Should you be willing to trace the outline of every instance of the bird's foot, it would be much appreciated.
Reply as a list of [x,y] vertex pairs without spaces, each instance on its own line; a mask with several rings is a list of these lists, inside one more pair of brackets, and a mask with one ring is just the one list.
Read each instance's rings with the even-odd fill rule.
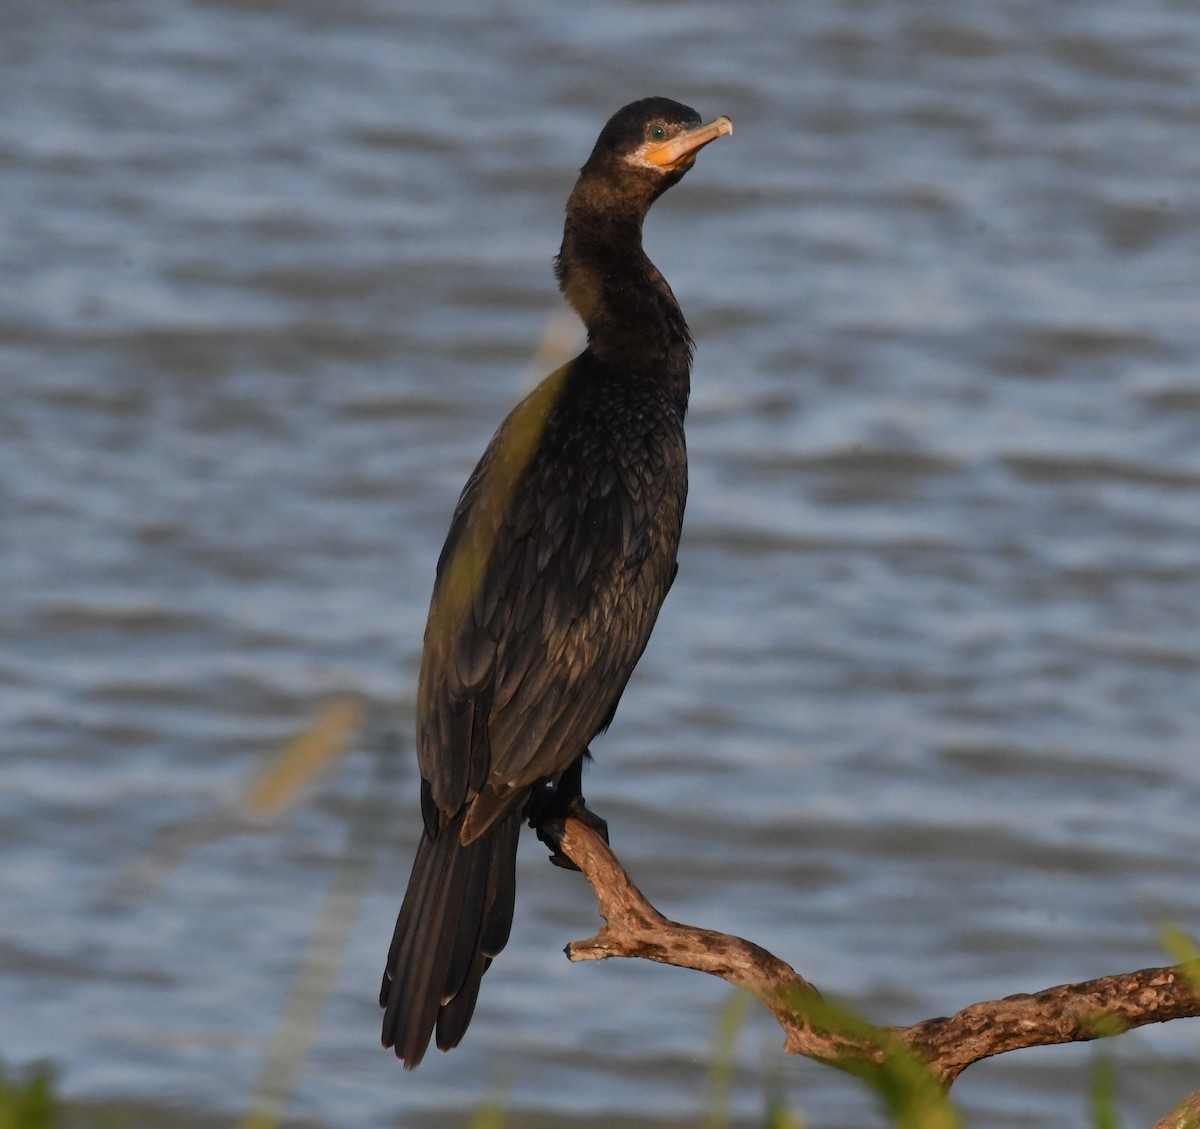
[[607,844],[609,840],[608,826],[606,821],[587,807],[583,797],[577,795],[564,805],[550,805],[549,809],[539,813],[538,818],[530,817],[530,825],[534,827],[538,838],[551,849],[550,862],[562,868],[577,871],[581,869],[561,850],[561,839],[565,829],[565,823],[568,818],[577,819],[602,837]]

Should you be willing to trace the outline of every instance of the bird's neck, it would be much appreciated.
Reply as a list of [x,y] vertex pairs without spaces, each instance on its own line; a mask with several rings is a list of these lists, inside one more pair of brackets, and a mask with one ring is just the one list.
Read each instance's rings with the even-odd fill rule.
[[666,280],[644,252],[642,245],[642,214],[585,208],[572,198],[556,268],[561,290],[587,327],[589,351],[608,368],[632,378],[651,379],[668,387],[686,405],[689,387],[692,342],[684,316]]

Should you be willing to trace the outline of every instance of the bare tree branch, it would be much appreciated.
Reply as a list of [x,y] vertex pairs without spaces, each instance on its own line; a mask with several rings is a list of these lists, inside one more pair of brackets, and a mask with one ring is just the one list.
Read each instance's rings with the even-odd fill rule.
[[[1200,962],[1137,971],[971,1005],[949,1017],[931,1018],[904,1028],[884,1028],[845,1019],[845,1014],[824,1003],[817,989],[777,956],[742,938],[677,923],[664,917],[639,891],[600,834],[580,819],[568,818],[563,827],[559,847],[579,867],[595,891],[605,925],[592,939],[569,943],[565,951],[571,961],[635,957],[709,973],[750,992],[765,1005],[786,1033],[785,1052],[802,1055],[856,1072],[865,1064],[879,1064],[898,1043],[909,1047],[947,1088],[970,1063],[1015,1049],[1095,1039],[1152,1023],[1200,1015],[1200,997],[1195,988]],[[1160,1126],[1190,1125],[1186,1104],[1176,1111],[1183,1120],[1159,1122]]]
[[1200,1091],[1196,1091],[1185,1099],[1170,1112],[1154,1124],[1150,1129],[1198,1129],[1200,1125]]
[[898,1031],[901,1037],[934,1064],[934,1069],[948,1082],[977,1060],[1026,1047],[1085,1041],[1114,1035],[1139,1026],[1200,1015],[1200,1003],[1183,966],[1152,968],[1049,988],[1033,994],[1017,994],[1001,1000],[972,1004],[951,1017],[926,1020]]

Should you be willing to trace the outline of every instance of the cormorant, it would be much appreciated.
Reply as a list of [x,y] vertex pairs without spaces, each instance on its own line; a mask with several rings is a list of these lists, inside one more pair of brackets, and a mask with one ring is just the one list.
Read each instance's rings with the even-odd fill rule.
[[586,816],[579,784],[589,741],[609,725],[674,578],[687,486],[684,424],[693,343],[676,298],[642,248],[642,222],[653,202],[687,172],[702,147],[733,129],[725,116],[704,125],[693,108],[656,96],[626,105],[606,123],[570,195],[556,273],[562,291],[587,327],[587,348],[545,379],[503,422],[462,490],[440,558],[427,623],[417,697],[417,746],[424,827],[382,980],[383,1040],[410,1069],[419,1065],[435,1028],[440,1050],[460,1043],[474,1009],[482,976],[509,937],[515,898],[515,860],[519,826],[575,813]]

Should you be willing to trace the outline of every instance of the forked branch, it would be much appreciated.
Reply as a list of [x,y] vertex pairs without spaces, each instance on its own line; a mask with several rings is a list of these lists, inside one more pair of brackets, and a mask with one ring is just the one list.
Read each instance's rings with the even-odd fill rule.
[[708,973],[751,992],[772,1014],[786,1033],[785,1050],[856,1072],[883,1061],[898,1044],[908,1047],[947,1089],[967,1066],[984,1058],[1022,1048],[1095,1039],[1149,1024],[1200,1015],[1200,962],[1137,971],[969,1005],[950,1017],[931,1018],[903,1028],[886,1028],[847,1018],[847,1013],[824,1002],[817,989],[772,953],[742,938],[674,922],[663,916],[639,891],[600,834],[578,818],[566,819],[559,847],[579,867],[595,891],[605,925],[592,939],[569,943],[565,951],[571,961],[635,957]]

